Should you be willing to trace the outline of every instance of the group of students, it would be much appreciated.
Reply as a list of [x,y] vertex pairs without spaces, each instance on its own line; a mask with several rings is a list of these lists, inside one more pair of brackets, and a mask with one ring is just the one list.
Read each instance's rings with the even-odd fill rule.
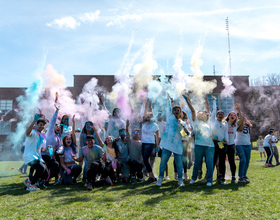
[[[184,95],[180,105],[175,105],[171,96],[167,100],[166,113],[158,112],[158,116],[154,115],[151,101],[147,100],[143,104],[144,112],[139,114],[133,114],[129,120],[125,121],[121,118],[121,109],[115,107],[108,122],[105,123],[104,128],[99,128],[91,121],[85,121],[79,139],[81,143],[77,143],[75,123],[75,115],[72,119],[72,126],[69,125],[69,116],[64,115],[59,123],[57,123],[59,109],[56,105],[56,110],[49,123],[47,130],[45,131],[47,120],[43,114],[36,114],[33,121],[27,129],[23,157],[25,165],[30,166],[29,178],[23,182],[29,191],[35,191],[40,189],[37,185],[48,186],[51,178],[55,178],[55,184],[75,184],[79,176],[83,173],[83,182],[87,184],[87,189],[92,190],[94,186],[102,184],[112,185],[117,182],[128,182],[135,183],[146,180],[144,176],[148,176],[147,184],[162,185],[164,178],[164,172],[168,171],[167,164],[172,154],[174,158],[174,167],[179,186],[185,186],[183,179],[188,179],[187,171],[191,166],[194,159],[194,165],[190,184],[194,184],[197,179],[202,172],[202,164],[205,159],[207,169],[206,176],[207,186],[212,186],[214,168],[217,168],[217,181],[222,184],[226,184],[225,176],[226,168],[225,164],[227,155],[232,176],[231,182],[236,183],[236,177],[235,152],[239,157],[240,161],[238,175],[238,182],[248,182],[247,171],[249,166],[251,151],[250,132],[251,124],[241,112],[240,105],[236,104],[237,112],[230,112],[225,118],[224,111],[217,110],[215,97],[213,97],[213,108],[211,113],[207,97],[205,101],[205,110],[196,111],[193,104],[188,95]],[[153,167],[156,151],[161,158],[158,179],[154,176]],[[191,149],[194,149],[194,154],[192,159]],[[166,118],[166,123],[163,119],[164,114]],[[85,163],[82,171],[83,162]]]

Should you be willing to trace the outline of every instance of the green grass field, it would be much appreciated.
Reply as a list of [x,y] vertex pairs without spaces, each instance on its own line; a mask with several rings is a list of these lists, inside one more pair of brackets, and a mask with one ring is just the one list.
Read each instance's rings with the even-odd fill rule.
[[[77,185],[71,186],[54,186],[34,192],[28,192],[22,182],[26,177],[13,168],[18,168],[23,162],[0,162],[0,193],[1,197],[0,204],[0,218],[3,219],[245,219],[280,219],[279,201],[280,195],[279,187],[280,183],[279,173],[280,167],[276,167],[268,168],[264,166],[264,162],[260,162],[259,151],[252,151],[252,156],[248,174],[251,180],[250,183],[219,185],[214,182],[213,187],[206,187],[204,182],[199,182],[193,185],[187,183],[185,187],[179,187],[174,179],[173,168],[172,164],[173,157],[169,162],[170,181],[164,181],[163,186],[158,188],[156,185],[145,185],[145,183],[116,185],[112,187],[106,186],[95,188],[91,191],[87,191],[85,186],[79,181]],[[155,173],[158,174],[159,159],[157,159],[155,166]],[[192,169],[188,171],[191,176]],[[237,161],[237,168],[239,161]]]

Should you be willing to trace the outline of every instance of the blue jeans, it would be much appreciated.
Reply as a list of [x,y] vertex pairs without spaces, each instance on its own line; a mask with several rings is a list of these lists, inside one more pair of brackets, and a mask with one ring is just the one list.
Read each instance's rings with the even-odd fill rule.
[[[164,172],[166,168],[166,166],[170,157],[172,153],[171,151],[164,149],[162,149],[161,161],[160,164],[159,177],[162,178],[164,177]],[[183,164],[182,155],[177,154],[173,153],[174,154],[174,158],[178,173],[178,179],[181,180],[183,179]]]
[[83,157],[84,163],[83,174],[83,178],[86,179],[87,178],[88,164],[86,159],[84,158]]
[[246,176],[249,165],[251,154],[251,145],[236,145],[236,148],[237,154],[239,158],[239,173],[238,171],[239,178],[242,178]]
[[213,168],[214,158],[215,148],[213,147],[203,146],[199,145],[195,145],[194,152],[195,156],[195,160],[192,177],[193,180],[196,180],[198,176],[198,172],[201,166],[203,159],[204,155],[206,159],[207,175],[207,182],[213,182]]

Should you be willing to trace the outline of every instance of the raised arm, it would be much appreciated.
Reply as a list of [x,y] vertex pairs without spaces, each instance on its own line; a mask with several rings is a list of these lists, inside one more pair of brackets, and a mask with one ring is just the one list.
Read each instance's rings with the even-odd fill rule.
[[[216,97],[212,96],[213,100],[213,109],[211,113],[210,120],[209,118],[210,123],[214,123],[216,119],[217,108],[216,101]],[[209,102],[208,104],[208,110],[209,108]],[[207,101],[208,103],[208,100]]]
[[238,127],[241,127],[244,123],[244,118],[242,114],[240,104],[236,104],[235,107],[238,112],[238,114],[240,117],[237,123]]
[[58,107],[55,105],[54,105],[56,109],[56,110],[51,119],[49,125],[48,129],[46,133],[46,137],[48,137],[55,132],[54,131],[54,130],[58,114],[59,108],[60,107]]
[[196,119],[196,113],[194,108],[190,100],[188,95],[182,95],[183,97],[186,101],[188,106],[192,113],[192,121],[195,121]]
[[92,128],[97,139],[99,143],[99,146],[103,148],[104,144],[104,143],[100,137],[97,130],[95,126],[94,125],[90,127]]
[[[206,94],[205,97],[205,107],[206,111],[210,114],[209,102]],[[214,96],[211,97],[214,99]],[[215,99],[216,101],[216,98]]]
[[30,137],[32,134],[32,130],[34,126],[38,120],[40,116],[40,114],[35,114],[33,121],[29,126],[26,131],[26,135]]
[[76,138],[75,131],[75,116],[74,114],[72,118],[73,128],[72,126],[72,131],[71,135],[73,143],[77,146]]

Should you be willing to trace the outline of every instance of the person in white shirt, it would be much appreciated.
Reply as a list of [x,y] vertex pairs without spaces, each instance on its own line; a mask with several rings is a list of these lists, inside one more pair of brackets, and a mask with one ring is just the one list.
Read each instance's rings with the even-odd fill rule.
[[270,129],[268,135],[265,136],[263,145],[267,155],[267,159],[265,165],[270,167],[274,166],[272,164],[273,153],[273,149],[274,150],[272,141],[274,132],[274,129]]
[[[206,179],[207,177],[207,182],[206,186],[212,186],[213,178],[214,156],[215,149],[212,137],[213,130],[213,126],[215,114],[212,113],[212,118],[209,117],[209,111],[198,111],[197,114],[188,96],[183,95],[192,113],[193,128],[195,135],[195,146],[194,150],[195,156],[195,160],[192,177],[190,183],[190,184],[194,184],[198,176],[199,170],[202,163],[203,157],[205,157],[207,170]],[[216,107],[214,103],[214,108]]]
[[[36,114],[33,121],[30,125],[26,131],[26,136],[27,136],[24,144],[25,146],[23,157],[24,162],[29,166],[31,166],[31,169],[35,170],[35,174],[33,176],[31,171],[29,176],[30,177],[23,182],[27,187],[26,190],[31,191],[41,190],[35,186],[35,183],[40,179],[46,180],[44,179],[46,179],[48,175],[48,171],[46,166],[41,156],[41,151],[45,151],[47,149],[46,146],[46,141],[44,137],[43,137],[41,133],[45,127],[46,123],[46,119],[44,118],[40,118],[41,114]],[[33,128],[36,123],[36,129],[33,129]]]
[[244,121],[242,125],[238,127],[235,140],[236,150],[237,154],[239,158],[239,170],[238,172],[239,178],[238,182],[243,183],[247,182],[249,179],[247,176],[247,171],[249,166],[251,155],[251,145],[250,134],[250,130],[252,126],[251,122],[245,118],[245,114],[241,116],[238,112],[237,116],[238,114],[239,120],[242,116],[244,119]]
[[148,106],[148,101],[147,101],[145,106],[145,110],[143,118],[142,131],[141,139],[142,145],[142,151],[143,161],[147,171],[149,175],[149,178],[146,183],[151,184],[156,183],[157,180],[154,175],[151,164],[150,165],[149,159],[154,149],[158,150],[159,136],[159,128],[157,124],[152,120],[153,114],[150,106],[150,112],[147,112]]
[[[228,159],[232,176],[231,183],[235,183],[236,181],[235,172],[236,174],[235,154],[235,138],[237,130],[237,128],[243,124],[243,117],[240,117],[239,121],[235,112],[234,112],[230,112],[226,118],[225,121],[227,121],[228,129],[228,143],[224,145],[223,153],[219,157],[219,168],[223,185],[225,182],[225,174],[226,170],[225,168],[226,158],[226,154],[228,157]],[[239,104],[236,104],[235,107],[239,114],[242,116]]]

